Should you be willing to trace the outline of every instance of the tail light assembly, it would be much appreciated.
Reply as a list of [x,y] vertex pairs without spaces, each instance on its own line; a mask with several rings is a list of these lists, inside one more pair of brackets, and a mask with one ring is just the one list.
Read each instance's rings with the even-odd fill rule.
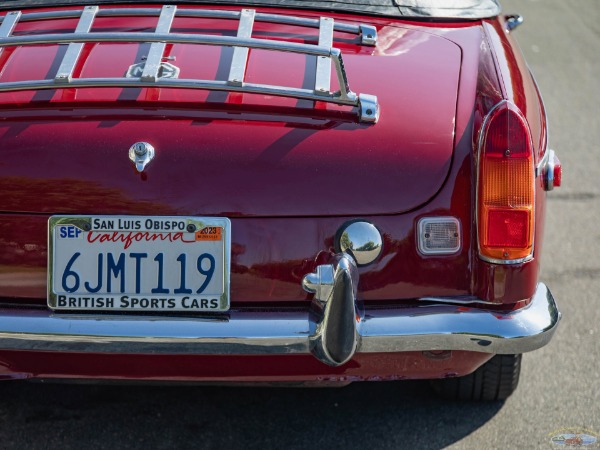
[[535,189],[535,176],[533,147],[529,127],[523,115],[517,107],[508,102],[501,102],[488,115],[481,130],[479,146],[477,200],[478,206],[477,216],[479,253],[482,259],[496,263],[518,263],[532,258],[534,243]]

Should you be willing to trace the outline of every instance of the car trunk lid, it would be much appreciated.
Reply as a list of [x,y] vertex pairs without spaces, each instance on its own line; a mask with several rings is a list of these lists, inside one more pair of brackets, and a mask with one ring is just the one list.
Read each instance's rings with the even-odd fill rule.
[[[163,214],[284,217],[297,216],[352,216],[399,213],[412,210],[432,199],[442,186],[450,168],[454,142],[454,122],[461,56],[458,45],[411,26],[380,26],[377,47],[361,45],[359,38],[336,31],[333,46],[341,49],[352,90],[378,96],[382,116],[375,125],[358,121],[356,108],[268,95],[185,89],[138,88],[95,88],[5,92],[0,95],[0,140],[3,162],[0,166],[0,187],[7,195],[0,197],[0,212],[68,214]],[[273,85],[314,86],[316,57],[252,49],[248,59],[245,81]],[[74,76],[85,78],[121,77],[129,68],[146,60],[149,43],[85,43]],[[53,78],[66,50],[66,45],[35,45],[6,48],[2,53],[0,83]],[[228,47],[167,43],[164,60],[178,69],[180,79],[227,79],[233,51]],[[238,22],[214,19],[195,20],[175,17],[171,31],[236,35]],[[316,43],[319,35],[291,25],[258,23],[252,37]],[[92,31],[155,31],[156,17],[97,18]],[[13,35],[71,32],[77,24],[76,18],[19,23]],[[129,159],[129,148],[136,142],[150,142],[157,154],[141,173]]]

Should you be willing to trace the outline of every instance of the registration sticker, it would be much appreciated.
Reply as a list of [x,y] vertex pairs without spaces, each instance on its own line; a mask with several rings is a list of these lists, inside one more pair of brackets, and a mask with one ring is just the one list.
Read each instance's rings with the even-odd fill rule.
[[188,312],[209,311],[225,311],[229,309],[230,221],[225,218],[144,216],[51,216],[49,223],[48,306],[56,310],[131,311],[184,311]]

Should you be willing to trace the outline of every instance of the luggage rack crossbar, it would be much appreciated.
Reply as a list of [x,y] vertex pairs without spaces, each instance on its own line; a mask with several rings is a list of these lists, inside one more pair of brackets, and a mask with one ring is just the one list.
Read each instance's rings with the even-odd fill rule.
[[[19,11],[8,12],[3,18],[0,27],[0,53],[5,47],[57,44],[68,44],[67,48],[54,79],[0,82],[0,92],[9,91],[70,88],[113,87],[182,88],[216,90],[282,96],[358,107],[359,121],[374,123],[378,120],[379,110],[377,97],[367,94],[355,94],[350,89],[340,49],[333,48],[333,32],[337,30],[362,35],[362,45],[376,45],[376,29],[365,25],[338,24],[331,18],[311,19],[258,13],[249,9],[237,11],[179,9],[173,5],[165,5],[160,8],[141,8],[101,9],[97,6],[88,6],[80,10],[23,14]],[[245,82],[245,74],[250,48],[310,55],[317,57],[314,89],[251,83]],[[152,43],[144,63],[131,66],[123,78],[86,78],[74,77],[73,73],[86,43],[101,43],[105,42]],[[178,79],[179,69],[163,62],[166,44],[191,44],[233,47],[234,51],[227,80]],[[252,30],[255,21],[280,23],[319,28],[319,40],[317,45],[252,38]],[[213,17],[239,20],[237,36],[170,33],[174,17]],[[154,32],[90,32],[96,17],[117,16],[128,17],[134,15],[158,17],[158,22]],[[19,21],[59,19],[63,18],[80,18],[73,33],[59,33],[28,35],[11,35]],[[331,65],[332,61],[340,90],[332,92],[330,85]],[[161,76],[161,68],[169,66],[170,72],[168,76]],[[139,74],[132,70],[136,66],[141,70]]]

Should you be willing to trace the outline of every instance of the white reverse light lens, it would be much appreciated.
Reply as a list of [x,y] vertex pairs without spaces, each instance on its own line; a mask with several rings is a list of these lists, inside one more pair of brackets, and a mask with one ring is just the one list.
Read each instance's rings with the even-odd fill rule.
[[432,218],[423,218],[418,221],[418,245],[420,253],[427,255],[440,255],[457,253],[460,249],[461,245],[461,233],[459,220],[453,217],[436,217]]

